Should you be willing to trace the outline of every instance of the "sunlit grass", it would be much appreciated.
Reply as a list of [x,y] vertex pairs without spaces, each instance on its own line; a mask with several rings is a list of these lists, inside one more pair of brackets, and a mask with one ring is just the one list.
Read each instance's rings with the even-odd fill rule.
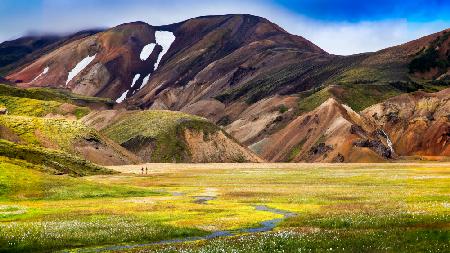
[[[25,169],[19,165],[5,162],[1,172],[0,181],[1,196],[0,203],[0,241],[4,251],[45,251],[59,249],[118,244],[132,245],[205,234],[221,230],[235,230],[257,226],[260,222],[281,217],[281,215],[255,210],[255,205],[266,205],[273,208],[295,212],[297,216],[284,220],[273,232],[239,236],[208,241],[149,246],[130,250],[149,252],[233,252],[274,252],[321,251],[359,252],[364,251],[413,251],[427,248],[431,251],[448,251],[450,215],[450,167],[444,165],[420,165],[390,164],[329,166],[325,165],[299,165],[282,168],[253,168],[224,165],[220,168],[194,167],[175,164],[170,168],[158,169],[149,164],[150,173],[145,175],[127,174],[103,175],[80,178],[72,178],[65,176],[51,176],[38,171]],[[204,204],[195,203],[196,196],[211,196],[216,198]],[[140,173],[141,166],[136,166],[136,172]]]
[[254,253],[293,252],[399,252],[448,252],[450,249],[449,243],[450,231],[446,230],[428,229],[398,230],[400,229],[386,230],[333,230],[306,229],[302,230],[287,230],[269,233],[246,235],[229,238],[222,238],[213,240],[169,245],[158,245],[142,248],[137,248],[129,250],[122,250],[125,252],[137,252],[142,253],[147,252],[170,253],[181,252],[185,253],[198,252],[218,253],[222,252],[245,253],[250,252]]

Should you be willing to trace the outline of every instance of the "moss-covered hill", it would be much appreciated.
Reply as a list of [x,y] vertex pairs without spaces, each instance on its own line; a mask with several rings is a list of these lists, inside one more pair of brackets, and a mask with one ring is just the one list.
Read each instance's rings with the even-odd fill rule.
[[49,115],[59,115],[65,117],[71,117],[79,119],[89,113],[90,109],[86,107],[80,107],[72,104],[49,100],[42,100],[19,97],[8,96],[0,95],[0,107],[7,108],[8,110],[8,114],[13,115],[31,116],[42,117]]
[[51,88],[31,88],[25,89],[19,88],[9,85],[4,84],[0,84],[0,95],[3,97],[10,97],[30,99],[44,101],[51,101],[58,102],[62,104],[66,103],[82,107],[95,108],[111,108],[114,103],[111,99],[106,98],[92,97],[84,96],[72,93],[66,90],[57,89]]
[[33,117],[23,116],[0,115],[0,138],[24,145],[28,145],[50,149],[58,150],[87,159],[101,165],[110,165],[127,164],[139,162],[138,158],[129,153],[118,145],[102,135],[95,130],[86,126],[78,120]]
[[104,111],[92,113],[83,119],[87,124],[99,130],[107,136],[140,157],[145,161],[150,162],[232,162],[261,161],[258,157],[242,146],[229,136],[220,128],[203,118],[179,112],[159,110],[148,110],[146,111]]
[[77,156],[71,155],[65,152],[31,145],[22,145],[0,139],[0,159],[7,158],[14,159],[34,165],[32,167],[32,168],[52,174],[67,174],[73,176],[82,176],[102,174],[110,174],[114,172],[101,166],[97,165]]
[[77,120],[92,111],[89,107],[79,105],[107,104],[108,100],[95,98],[81,97],[64,91],[42,88],[22,89],[6,85],[0,85],[0,108],[6,109],[6,115],[0,115],[0,156],[24,160],[37,166],[48,172],[68,174],[78,176],[106,173],[111,172],[96,164],[105,165],[127,164],[140,162],[141,160],[95,130],[86,126]]
[[382,102],[390,98],[399,95],[403,91],[388,84],[384,85],[380,84],[379,85],[365,84],[342,84],[340,85],[334,85],[312,91],[302,93],[299,95],[298,112],[300,114],[314,110],[328,99],[332,97],[338,101],[349,106],[354,110],[358,112],[374,104]]

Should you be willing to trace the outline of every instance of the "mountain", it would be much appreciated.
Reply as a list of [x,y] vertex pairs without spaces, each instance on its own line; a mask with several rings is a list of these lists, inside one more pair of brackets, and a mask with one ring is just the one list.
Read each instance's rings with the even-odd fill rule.
[[[92,104],[87,105],[92,111],[82,121],[135,154],[143,161],[259,161],[259,157],[240,145],[246,146],[267,161],[346,162],[383,161],[415,156],[448,156],[448,122],[444,116],[450,114],[445,100],[448,96],[450,57],[450,30],[445,30],[410,42],[371,53],[343,56],[329,54],[303,37],[290,34],[266,19],[250,15],[201,16],[171,25],[154,26],[141,22],[128,23],[100,31],[82,32],[75,36],[59,39],[33,51],[23,60],[13,61],[7,66],[19,66],[8,71],[6,78],[16,86],[24,88],[39,87],[56,88],[59,94],[72,94],[68,97],[102,97],[116,102],[98,103],[95,109]],[[176,116],[194,122],[202,117],[203,134],[215,129],[212,141],[199,139],[188,129],[176,134],[172,130],[183,126],[184,122],[172,121],[161,123],[160,119],[169,118],[167,110],[183,112]],[[118,137],[137,126],[144,132],[148,130],[148,136],[136,133],[125,138]],[[208,151],[221,142],[226,143],[214,155]],[[438,106],[424,110],[420,109],[432,100]],[[155,123],[166,131],[156,134],[152,127]],[[398,121],[386,120],[394,115],[398,115]],[[171,143],[183,148],[175,152]],[[421,114],[411,113],[410,108],[416,108]],[[445,115],[433,118],[429,115]]]
[[17,83],[19,87],[50,87],[65,88],[77,94],[89,96],[106,97],[116,99],[132,84],[135,73],[147,70],[156,59],[152,58],[143,61],[139,58],[139,54],[144,46],[154,41],[154,30],[149,25],[139,22],[124,24],[109,30],[78,39],[64,45],[42,56],[28,65],[9,74],[7,78]]
[[[173,33],[176,39],[164,59],[164,65],[157,69],[145,87],[134,95],[129,103],[144,107],[163,108],[175,110],[179,110],[188,105],[194,106],[196,102],[217,97],[229,90],[239,88],[249,81],[295,62],[303,61],[307,64],[317,64],[331,57],[321,49],[302,37],[291,35],[276,25],[263,18],[247,15],[226,15],[224,16],[213,16],[196,18],[172,25],[160,27]],[[284,84],[288,85],[290,80],[284,80]],[[221,102],[232,98],[223,98]],[[177,97],[176,102],[172,98]]]
[[436,93],[415,92],[394,97],[382,103],[371,106],[360,113],[357,113],[347,106],[338,102],[335,98],[329,98],[322,104],[312,111],[298,116],[282,129],[271,136],[265,138],[253,145],[253,149],[270,161],[279,162],[293,161],[322,162],[375,162],[408,156],[427,157],[448,157],[450,149],[450,88]]
[[[260,142],[262,156],[274,162],[286,161],[329,162],[374,162],[394,157],[387,144],[387,140],[376,134],[375,129],[372,124],[350,108],[337,102],[334,98],[330,98],[311,112],[302,115],[293,120],[284,128],[275,134],[261,141]],[[356,144],[364,141],[373,142],[375,145],[360,145]]]
[[6,41],[0,44],[0,74],[6,75],[11,71],[16,70],[27,64],[65,44],[101,31],[98,29],[82,31],[69,35],[44,35],[38,36],[38,35],[22,37],[11,41]]

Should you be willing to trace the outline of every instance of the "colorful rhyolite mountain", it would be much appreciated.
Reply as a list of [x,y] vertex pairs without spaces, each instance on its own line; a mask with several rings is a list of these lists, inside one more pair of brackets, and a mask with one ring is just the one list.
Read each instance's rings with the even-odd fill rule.
[[[141,161],[253,161],[362,162],[368,162],[415,158],[446,159],[450,154],[450,108],[449,104],[450,62],[450,29],[405,44],[376,52],[349,56],[331,55],[304,38],[290,34],[266,19],[249,15],[225,15],[200,17],[165,26],[154,26],[141,22],[124,24],[108,30],[83,32],[71,36],[46,38],[43,47],[26,47],[28,51],[21,58],[0,66],[3,75],[19,88],[50,87],[67,90],[78,95],[108,98],[115,101],[114,110],[106,111],[94,110],[81,121],[96,129],[102,136],[119,144]],[[153,114],[146,110],[162,110],[181,111],[185,114],[163,133],[154,127],[154,117],[166,117],[167,111]],[[11,52],[15,42],[5,42],[0,47],[3,52]],[[196,125],[198,119],[187,114],[197,115],[209,121]],[[173,143],[166,139],[168,133],[179,137]],[[132,131],[132,127],[139,127],[139,132]],[[195,123],[185,124],[186,119]]]

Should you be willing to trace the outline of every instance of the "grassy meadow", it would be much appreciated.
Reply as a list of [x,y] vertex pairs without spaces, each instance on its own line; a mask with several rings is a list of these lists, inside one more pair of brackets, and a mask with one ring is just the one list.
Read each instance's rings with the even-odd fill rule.
[[[60,250],[64,252],[300,252],[450,252],[450,164],[351,164],[345,165],[309,164],[147,164],[148,171],[142,174],[141,166],[110,167],[123,173],[106,175],[98,175],[74,178],[64,175],[49,175],[20,160],[1,158],[0,163],[0,252],[52,252]],[[257,233],[240,233],[242,229],[259,227],[262,221],[281,219],[273,231]],[[234,236],[218,237],[210,240],[172,241],[167,240],[189,238],[201,238],[217,231],[230,231]],[[297,214],[283,220],[283,214],[256,209],[259,204],[270,208]]]

